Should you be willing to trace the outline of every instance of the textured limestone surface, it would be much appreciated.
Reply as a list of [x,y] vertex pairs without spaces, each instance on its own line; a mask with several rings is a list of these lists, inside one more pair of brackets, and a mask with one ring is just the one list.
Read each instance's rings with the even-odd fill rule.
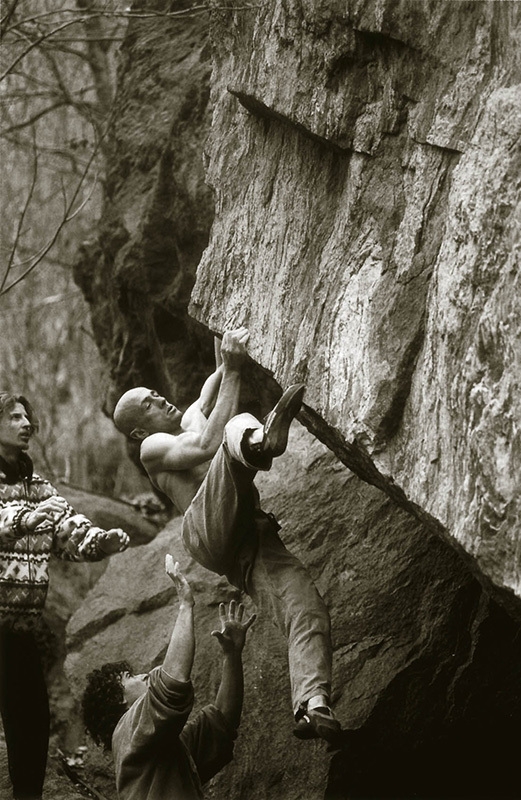
[[190,311],[214,331],[244,323],[251,329],[251,355],[283,385],[301,379],[307,383],[308,424],[358,474],[382,487],[468,553],[477,570],[508,597],[521,597],[520,461],[521,289],[519,269],[521,89],[520,50],[521,4],[486,2],[305,2],[300,0],[216,13],[214,25],[213,115],[207,175],[216,195],[216,214],[210,241],[199,266]]

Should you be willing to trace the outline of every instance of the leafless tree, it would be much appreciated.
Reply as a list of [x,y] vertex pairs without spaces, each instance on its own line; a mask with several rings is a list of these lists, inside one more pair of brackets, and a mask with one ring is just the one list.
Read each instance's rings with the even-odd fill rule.
[[91,337],[88,312],[69,270],[80,243],[87,239],[103,211],[103,192],[110,125],[117,80],[118,51],[128,26],[159,15],[171,18],[207,13],[218,6],[215,0],[171,12],[170,3],[123,0],[2,0],[0,23],[0,157],[2,164],[0,238],[0,378],[3,385],[32,393],[52,423],[42,428],[41,452],[57,472],[63,467],[59,451],[78,440],[77,433],[89,427],[82,420],[99,418],[99,362]]
[[96,393],[102,378],[97,351],[91,337],[87,308],[69,270],[79,243],[86,238],[101,212],[106,133],[110,120],[116,77],[116,52],[127,23],[122,2],[101,0],[4,0],[0,25],[0,147],[3,177],[0,266],[0,379],[4,387],[28,393],[42,410],[43,424],[38,443],[40,460],[48,472],[65,474],[77,482],[89,482],[73,443],[81,444],[85,456],[92,424],[104,425]]
[[[0,27],[1,53],[0,62],[0,138],[3,159],[11,178],[2,233],[2,239],[7,255],[0,280],[0,295],[7,293],[35,269],[59,240],[63,229],[84,210],[95,192],[97,180],[103,175],[104,145],[112,107],[116,75],[116,48],[123,34],[126,18],[120,15],[123,4],[117,0],[77,0],[73,9],[64,1],[6,0]],[[44,238],[38,234],[35,216],[43,222]],[[32,238],[39,242],[31,253],[29,244]],[[89,223],[99,208],[84,216]]]

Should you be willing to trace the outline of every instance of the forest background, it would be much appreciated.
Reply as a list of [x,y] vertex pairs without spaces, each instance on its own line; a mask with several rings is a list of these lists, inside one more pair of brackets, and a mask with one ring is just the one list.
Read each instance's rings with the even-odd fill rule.
[[4,390],[25,394],[35,406],[42,425],[31,449],[37,467],[52,479],[60,479],[85,489],[125,497],[146,488],[142,478],[126,456],[124,441],[102,409],[108,380],[93,337],[87,304],[73,277],[74,263],[82,243],[87,242],[102,211],[102,185],[105,177],[106,139],[117,84],[117,52],[131,14],[126,3],[114,0],[8,0],[2,3],[0,42],[0,157],[2,165],[1,209],[0,326],[0,384]]
[[[138,542],[140,531],[156,531],[128,506],[100,500],[100,494],[136,505],[145,496],[146,511],[161,509],[146,480],[128,457],[124,437],[118,433],[104,404],[110,380],[92,333],[89,306],[74,279],[74,265],[82,249],[95,235],[96,223],[102,215],[107,159],[107,136],[117,89],[118,51],[131,17],[152,17],[155,13],[131,14],[128,3],[117,0],[2,0],[0,7],[0,330],[0,390],[24,394],[34,406],[41,424],[29,450],[37,470],[54,483],[77,508],[101,524],[124,524]],[[73,610],[106,567],[105,562],[97,566],[54,564],[46,615],[54,636],[48,668],[52,695],[53,731],[45,794],[57,798],[102,796],[81,781],[83,750],[73,755],[64,731],[71,714],[69,692],[62,671],[66,622]],[[8,791],[5,749],[0,725],[0,793]]]

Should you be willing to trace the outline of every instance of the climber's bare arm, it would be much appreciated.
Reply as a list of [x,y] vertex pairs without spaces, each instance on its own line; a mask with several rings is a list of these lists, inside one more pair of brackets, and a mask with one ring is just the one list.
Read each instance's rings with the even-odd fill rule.
[[[230,366],[230,360],[235,360],[231,366],[234,370],[240,365],[235,362],[238,356],[241,364],[244,359],[245,353],[244,349],[250,334],[247,329],[243,327],[233,331],[225,333],[222,343],[216,336],[214,342],[216,365],[216,370],[208,377],[203,386],[199,398],[184,412],[183,427],[189,429],[201,427],[197,420],[200,414],[208,418],[215,407],[221,386],[223,375]],[[224,360],[221,351],[223,346],[225,351]],[[233,352],[230,353],[230,345]]]
[[149,436],[143,441],[141,448],[141,460],[148,473],[154,478],[158,473],[190,470],[210,460],[218,448],[203,438],[201,433],[194,431],[186,431],[176,435],[165,433],[156,433]]
[[223,370],[223,363],[221,353],[221,341],[218,337],[214,337],[214,348],[216,369],[205,382],[201,391],[198,403],[200,410],[207,418],[215,406],[222,378]]
[[186,411],[181,422],[182,432],[178,434],[158,433],[151,434],[142,442],[140,458],[153,481],[160,472],[184,471],[193,469],[212,459],[221,444],[226,423],[236,414],[240,387],[240,368],[246,356],[246,343],[250,335],[245,327],[237,330],[225,333],[221,347],[222,357],[222,365],[217,369],[220,374],[218,392],[208,418],[203,414],[197,402]]
[[223,371],[222,364],[208,377],[203,386],[198,401],[195,402],[198,408],[204,416],[208,417],[215,406],[217,400],[218,394],[222,379]]

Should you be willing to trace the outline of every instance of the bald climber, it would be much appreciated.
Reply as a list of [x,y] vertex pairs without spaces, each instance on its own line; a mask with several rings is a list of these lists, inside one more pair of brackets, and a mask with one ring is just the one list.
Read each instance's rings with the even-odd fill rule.
[[247,358],[248,329],[242,327],[225,333],[221,342],[216,341],[216,369],[205,382],[198,398],[184,413],[153,390],[143,387],[130,390],[121,397],[114,411],[114,423],[128,438],[141,441],[140,458],[153,485],[169,497],[183,515],[183,541],[188,553],[204,567],[227,578],[230,583],[250,596],[261,611],[267,608],[276,624],[287,637],[289,667],[296,736],[301,739],[322,738],[335,745],[341,728],[330,707],[332,656],[329,613],[303,564],[286,549],[278,534],[280,526],[272,515],[262,511],[254,481],[257,471],[270,469],[273,459],[285,453],[291,422],[300,410],[305,387],[302,383],[290,386],[262,424],[249,413],[237,414],[242,366]]

